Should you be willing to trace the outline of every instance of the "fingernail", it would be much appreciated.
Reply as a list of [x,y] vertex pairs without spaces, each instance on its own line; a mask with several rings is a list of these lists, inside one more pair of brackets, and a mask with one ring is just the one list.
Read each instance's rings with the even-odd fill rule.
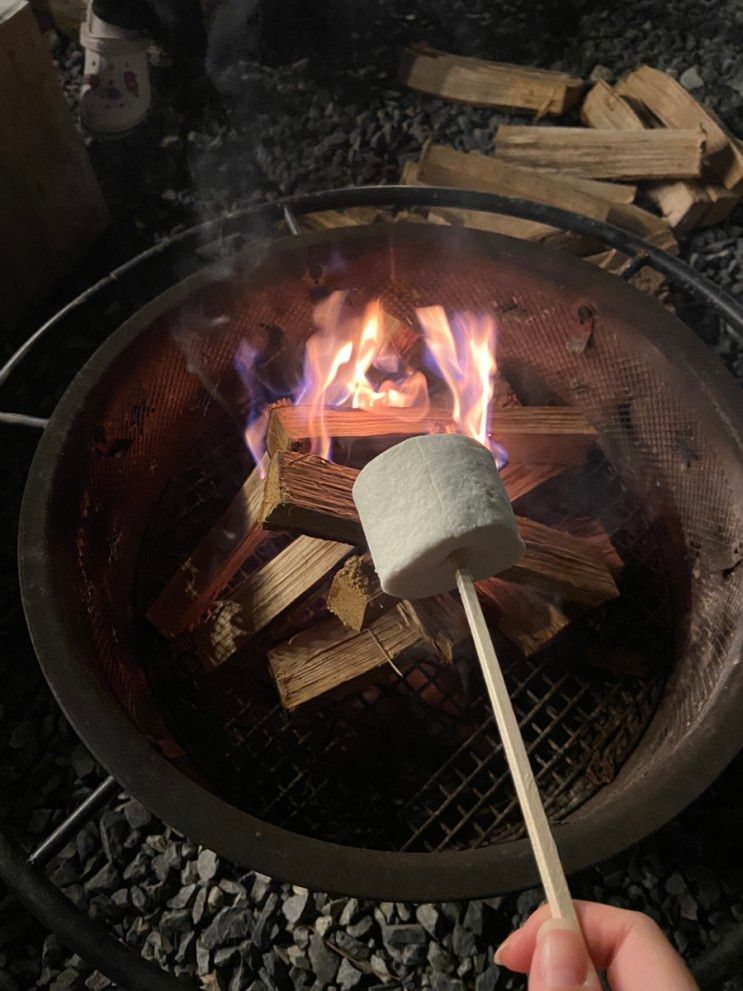
[[585,983],[587,978],[588,963],[582,938],[569,924],[560,919],[547,920],[540,929],[538,934],[533,966],[537,976],[550,991],[562,991],[562,989],[572,989]]
[[497,949],[494,955],[494,962],[498,965],[502,966],[502,954],[508,945],[512,941],[514,933],[512,934],[504,940]]

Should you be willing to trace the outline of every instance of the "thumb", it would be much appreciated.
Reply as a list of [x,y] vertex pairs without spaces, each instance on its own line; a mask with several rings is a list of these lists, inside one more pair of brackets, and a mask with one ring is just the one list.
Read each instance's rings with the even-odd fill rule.
[[529,972],[529,991],[599,991],[600,987],[595,971],[588,956],[582,936],[565,919],[550,919],[542,925],[537,935],[536,945]]

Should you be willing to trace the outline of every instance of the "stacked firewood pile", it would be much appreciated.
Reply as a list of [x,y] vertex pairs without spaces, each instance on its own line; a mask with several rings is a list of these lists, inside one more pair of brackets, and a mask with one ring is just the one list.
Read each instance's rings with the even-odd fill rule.
[[[386,407],[370,410],[325,408],[324,428],[347,457],[340,465],[310,453],[318,422],[307,407],[279,404],[272,409],[266,438],[268,454],[251,473],[219,521],[205,535],[148,610],[148,619],[168,638],[188,634],[205,669],[212,672],[258,643],[268,647],[269,668],[283,706],[290,712],[315,700],[357,689],[417,661],[451,665],[470,649],[467,626],[459,599],[450,594],[403,603],[383,593],[366,549],[351,490],[359,468],[374,454],[408,436],[454,429],[447,410],[434,408],[423,418],[420,410]],[[541,649],[581,613],[620,595],[616,583],[623,563],[598,520],[576,519],[557,528],[519,515],[519,527],[527,549],[522,561],[501,576],[477,584],[491,623],[527,657]],[[508,450],[510,459],[501,476],[518,514],[520,500],[565,471],[580,474],[596,442],[596,433],[579,412],[570,408],[522,406],[508,383],[498,378],[490,431]],[[407,340],[414,330],[401,324],[399,334]],[[231,581],[240,571],[245,577],[236,585]]]
[[[445,145],[428,143],[417,160],[406,163],[400,179],[402,184],[443,186],[508,195],[562,208],[627,229],[654,246],[677,255],[678,238],[697,228],[719,224],[730,216],[743,194],[743,145],[671,75],[643,64],[612,86],[600,79],[589,89],[580,78],[568,74],[453,55],[420,45],[405,50],[400,73],[403,83],[423,93],[473,105],[534,113],[536,122],[528,126],[502,125],[495,130],[492,154],[459,152]],[[629,261],[622,253],[537,222],[477,211],[440,208],[426,213],[429,222],[478,228],[564,248],[611,272],[619,273]],[[364,223],[372,219],[367,211],[362,215],[330,213],[307,219],[311,227]],[[648,292],[661,292],[662,278],[647,267],[635,274],[633,281]],[[540,120],[578,111],[583,126],[542,125]]]

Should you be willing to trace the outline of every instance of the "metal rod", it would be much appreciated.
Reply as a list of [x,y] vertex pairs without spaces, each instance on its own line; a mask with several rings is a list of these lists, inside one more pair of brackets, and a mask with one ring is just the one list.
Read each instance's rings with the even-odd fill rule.
[[292,235],[299,235],[302,231],[297,219],[289,204],[285,204],[283,208],[283,213],[284,219],[289,230]]
[[41,418],[24,414],[4,412],[0,412],[0,424],[12,426],[21,426],[34,429],[44,430],[49,422],[47,418]]
[[12,891],[45,928],[56,933],[63,944],[74,950],[92,966],[98,969],[122,988],[132,991],[196,991],[196,985],[178,979],[141,958],[138,953],[110,935],[104,927],[90,919],[83,911],[63,895],[41,872],[30,867],[22,853],[4,834],[0,832],[0,879],[7,888]]
[[0,387],[39,340],[62,323],[63,319],[106,287],[121,281],[149,259],[172,250],[191,239],[203,246],[213,234],[220,240],[245,229],[246,225],[275,222],[285,218],[287,208],[294,219],[307,213],[358,206],[396,206],[400,208],[442,206],[467,208],[546,223],[564,230],[592,237],[631,256],[646,254],[647,263],[679,288],[704,301],[723,319],[735,340],[743,345],[743,309],[732,297],[686,263],[643,241],[639,236],[609,224],[555,207],[496,194],[439,187],[387,186],[368,186],[309,193],[247,208],[196,226],[165,239],[104,277],[73,300],[36,330],[0,368]]
[[46,865],[81,829],[99,810],[107,804],[120,788],[115,779],[111,775],[101,782],[59,826],[47,837],[40,844],[28,857],[27,861],[30,866],[40,867]]

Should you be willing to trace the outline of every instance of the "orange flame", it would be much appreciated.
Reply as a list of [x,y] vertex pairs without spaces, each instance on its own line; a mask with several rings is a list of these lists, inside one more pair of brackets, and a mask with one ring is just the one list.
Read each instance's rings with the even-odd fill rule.
[[[385,313],[379,298],[368,304],[360,316],[347,305],[347,293],[334,292],[315,308],[313,316],[316,329],[306,342],[302,382],[291,400],[307,407],[314,453],[330,459],[333,439],[328,432],[325,415],[326,407],[369,409],[377,407],[403,407],[418,410],[422,419],[430,408],[427,377],[423,371],[410,369],[398,354],[393,339],[399,323]],[[504,451],[489,438],[490,405],[494,391],[496,327],[494,318],[486,314],[460,313],[449,318],[441,305],[417,309],[417,316],[426,346],[428,369],[444,383],[451,397],[451,415],[455,431],[472,437],[491,448],[498,461],[505,462]],[[256,353],[244,342],[235,359],[252,398],[246,440],[257,463],[264,452],[270,400],[261,397],[253,366]]]
[[489,442],[489,414],[494,388],[494,376],[497,368],[495,355],[496,327],[494,319],[486,314],[463,313],[455,315],[451,323],[441,305],[417,309],[417,314],[430,353],[440,374],[448,388],[452,398],[452,418],[458,432],[476,439],[487,446]]
[[317,331],[308,339],[305,352],[303,385],[296,401],[309,407],[309,422],[314,439],[313,451],[326,458],[330,457],[332,440],[325,423],[324,410],[329,406],[346,406],[351,408],[368,409],[381,406],[417,407],[423,417],[429,408],[427,384],[424,373],[401,369],[399,359],[392,353],[387,338],[386,318],[379,299],[369,303],[361,317],[343,313],[347,295],[336,291],[316,308],[314,315]]

